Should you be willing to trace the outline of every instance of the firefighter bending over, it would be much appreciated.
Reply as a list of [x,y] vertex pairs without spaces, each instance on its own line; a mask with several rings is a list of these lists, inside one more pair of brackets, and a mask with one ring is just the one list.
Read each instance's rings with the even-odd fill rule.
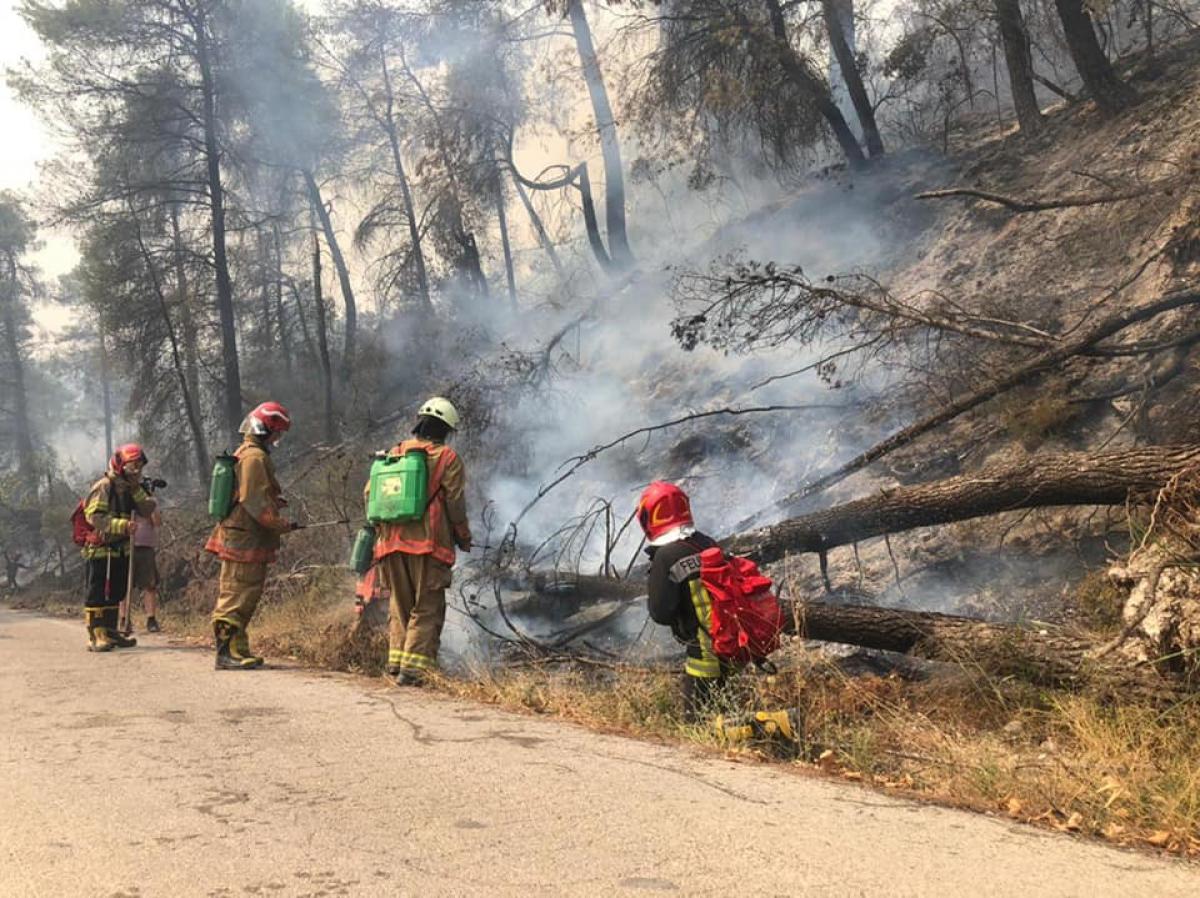
[[281,516],[280,511],[286,504],[282,498],[270,452],[292,425],[287,410],[277,402],[264,402],[249,413],[242,423],[243,442],[235,453],[235,491],[231,510],[215,527],[205,546],[206,550],[218,556],[221,561],[218,596],[212,617],[216,646],[215,667],[221,671],[259,668],[265,660],[251,651],[247,630],[263,592],[268,564],[275,560],[282,533],[297,529],[297,525]]
[[691,722],[696,719],[734,669],[715,655],[709,633],[700,622],[710,620],[709,597],[700,580],[700,552],[717,545],[714,539],[695,529],[688,497],[677,485],[660,481],[647,486],[638,504],[637,517],[646,537],[651,564],[648,587],[649,614],[656,623],[670,627],[673,634],[686,648],[685,673],[683,684],[685,717]]
[[[729,676],[749,664],[767,667],[767,657],[778,648],[784,619],[771,583],[749,559],[726,556],[713,539],[695,529],[689,499],[677,485],[659,481],[646,488],[638,504],[637,516],[647,539],[651,561],[648,592],[649,614],[657,623],[667,625],[686,648],[685,675],[683,684],[685,720],[696,723],[703,714],[717,710],[715,698]],[[731,718],[720,715],[714,720],[717,732],[730,742],[775,738],[794,739],[794,725],[787,711],[754,711]]]
[[389,649],[387,671],[399,685],[420,685],[435,666],[446,612],[445,591],[451,582],[451,570],[456,558],[455,547],[470,552],[471,540],[465,501],[466,471],[458,454],[445,443],[459,424],[459,415],[450,400],[435,396],[421,406],[412,436],[376,459],[365,493],[368,519],[378,527],[374,555],[389,596]]
[[148,459],[139,444],[130,443],[118,447],[110,459],[105,475],[93,484],[82,504],[82,512],[90,531],[81,550],[87,564],[87,592],[84,604],[84,615],[89,637],[89,650],[99,652],[135,646],[137,641],[118,633],[119,604],[127,597],[131,543],[136,528],[133,512],[148,518],[155,511],[156,503],[141,486],[140,475]]

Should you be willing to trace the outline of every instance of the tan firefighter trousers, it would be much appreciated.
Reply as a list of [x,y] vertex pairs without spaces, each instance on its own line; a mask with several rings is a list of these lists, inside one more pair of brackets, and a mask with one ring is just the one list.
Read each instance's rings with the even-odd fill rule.
[[445,591],[451,582],[451,569],[428,555],[414,555],[397,552],[386,556],[378,562],[385,583],[390,590],[389,609],[389,646],[388,667],[393,670],[426,671],[435,667],[446,612]]
[[253,616],[263,591],[268,566],[266,562],[250,563],[222,560],[221,565],[218,596],[212,617],[213,623],[225,621],[244,633]]

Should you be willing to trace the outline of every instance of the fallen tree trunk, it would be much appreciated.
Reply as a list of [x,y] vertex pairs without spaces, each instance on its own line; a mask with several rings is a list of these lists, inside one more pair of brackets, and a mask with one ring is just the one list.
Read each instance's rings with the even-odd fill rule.
[[1094,658],[1095,642],[1063,631],[1035,629],[983,622],[953,615],[866,606],[802,602],[785,603],[789,618],[786,630],[803,638],[895,652],[934,661],[954,663],[976,669],[992,677],[1020,679],[1040,685],[1074,689],[1087,689],[1114,696],[1139,698],[1157,703],[1178,701],[1188,693],[1185,682],[1161,676],[1152,666],[1131,665],[1128,660]]
[[[963,396],[937,411],[899,431],[831,471],[777,502],[774,507],[785,509],[845,479],[850,475],[931,431],[999,395],[1024,384],[1057,367],[1067,360],[1096,349],[1098,344],[1131,326],[1151,319],[1170,311],[1200,304],[1200,289],[1192,288],[1168,294],[1152,302],[1130,308],[1124,308],[1101,320],[1084,333],[1039,354],[985,386]],[[741,524],[747,526],[760,516],[756,515]]]
[[788,553],[820,552],[876,536],[1020,509],[1077,505],[1120,505],[1126,502],[1131,492],[1153,492],[1163,487],[1172,476],[1188,466],[1200,463],[1200,445],[1137,448],[1105,453],[1067,453],[1033,457],[1017,463],[988,468],[974,474],[954,477],[916,486],[884,490],[878,494],[723,539],[725,551],[752,555],[761,563],[773,562]]

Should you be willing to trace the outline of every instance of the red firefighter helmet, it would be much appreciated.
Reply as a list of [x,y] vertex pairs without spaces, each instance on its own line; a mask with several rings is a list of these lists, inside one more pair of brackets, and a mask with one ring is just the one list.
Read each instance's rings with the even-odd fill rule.
[[291,422],[290,416],[287,410],[282,404],[272,401],[262,403],[249,412],[243,421],[240,429],[242,433],[249,433],[259,436],[285,432],[290,428]]
[[694,525],[688,497],[678,486],[668,482],[656,481],[647,487],[640,498],[637,510],[637,517],[650,545],[655,546],[664,544],[687,534],[679,531],[692,529]]
[[139,443],[128,443],[117,447],[109,461],[110,470],[119,475],[124,474],[126,465],[133,463],[140,463],[144,466],[149,460]]

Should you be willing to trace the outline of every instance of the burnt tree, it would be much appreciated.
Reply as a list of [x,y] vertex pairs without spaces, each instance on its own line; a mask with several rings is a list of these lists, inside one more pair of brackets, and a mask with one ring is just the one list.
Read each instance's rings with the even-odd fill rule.
[[1131,493],[1149,493],[1162,488],[1179,470],[1200,463],[1200,445],[1133,448],[1098,454],[1078,452],[1032,457],[1015,463],[987,468],[975,473],[908,487],[883,490],[877,494],[730,537],[721,542],[726,551],[753,555],[762,563],[774,562],[789,553],[821,553],[871,537],[1010,511],[1042,507],[1125,504]]
[[1055,0],[1055,6],[1063,27],[1069,51],[1076,69],[1093,100],[1107,113],[1116,113],[1134,100],[1133,90],[1118,77],[1098,41],[1091,14],[1082,0]]
[[1042,129],[1043,118],[1034,87],[1031,47],[1028,33],[1019,0],[994,0],[995,11],[1004,51],[1009,82],[1020,129],[1031,134]]

